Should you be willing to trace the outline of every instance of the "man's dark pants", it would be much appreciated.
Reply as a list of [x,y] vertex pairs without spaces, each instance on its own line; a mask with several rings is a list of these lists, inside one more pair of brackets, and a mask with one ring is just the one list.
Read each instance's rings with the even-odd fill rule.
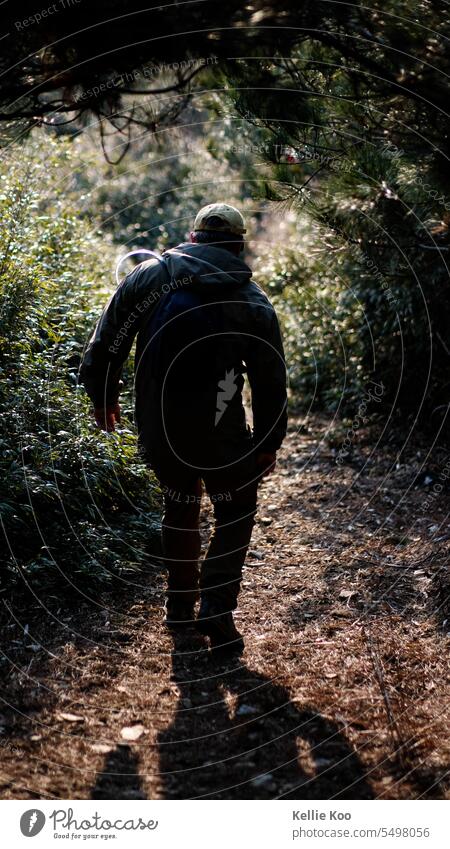
[[[259,479],[254,454],[251,452],[237,462],[216,469],[197,469],[173,460],[164,464],[153,464],[164,495],[164,513],[162,525],[163,554],[169,573],[168,584],[169,598],[189,604],[195,601],[200,587],[202,597],[213,603],[215,607],[223,612],[235,609],[242,577],[242,571],[253,527],[257,504],[257,488]],[[215,524],[206,555],[199,570],[198,563],[201,551],[201,542],[199,522],[202,493],[202,479],[213,506]]]

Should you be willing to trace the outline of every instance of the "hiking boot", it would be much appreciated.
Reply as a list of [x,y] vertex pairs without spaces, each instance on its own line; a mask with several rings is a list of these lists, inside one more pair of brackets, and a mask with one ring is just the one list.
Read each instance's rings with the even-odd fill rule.
[[231,611],[225,612],[213,602],[206,600],[202,600],[196,623],[197,630],[202,634],[210,638],[210,645],[212,650],[219,650],[236,653],[242,653],[244,646],[244,642],[242,636],[238,631],[234,623],[233,616]]
[[195,616],[195,602],[183,601],[179,599],[173,599],[168,597],[165,605],[164,624],[170,628],[184,628],[194,624]]

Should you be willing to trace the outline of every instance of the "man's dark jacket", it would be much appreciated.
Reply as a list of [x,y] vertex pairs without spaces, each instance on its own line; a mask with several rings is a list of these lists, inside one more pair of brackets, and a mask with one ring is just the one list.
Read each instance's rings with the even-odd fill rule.
[[[229,462],[250,440],[255,451],[274,452],[280,447],[286,432],[286,374],[282,343],[275,310],[261,288],[251,280],[252,272],[243,261],[223,247],[187,243],[165,252],[162,262],[154,259],[141,263],[121,283],[103,313],[84,356],[80,378],[96,407],[114,404],[118,399],[122,366],[137,334],[135,364],[136,416],[140,444],[149,462],[158,464],[169,454],[188,464],[205,467],[212,463]],[[253,419],[253,438],[246,424],[242,398],[245,371],[251,387]]]

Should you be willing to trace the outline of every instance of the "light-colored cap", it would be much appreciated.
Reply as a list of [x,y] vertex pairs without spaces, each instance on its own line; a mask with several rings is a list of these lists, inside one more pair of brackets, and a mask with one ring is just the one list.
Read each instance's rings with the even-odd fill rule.
[[224,203],[211,203],[201,208],[197,214],[194,223],[194,231],[200,231],[209,230],[229,232],[238,235],[242,235],[246,233],[245,222],[243,217],[239,210],[232,206]]

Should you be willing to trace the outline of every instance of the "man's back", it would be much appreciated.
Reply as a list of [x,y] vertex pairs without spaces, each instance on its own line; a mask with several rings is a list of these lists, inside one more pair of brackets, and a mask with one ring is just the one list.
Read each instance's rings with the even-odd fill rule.
[[257,424],[260,440],[275,442],[284,425],[285,373],[281,343],[275,313],[265,294],[251,279],[251,272],[247,265],[224,248],[189,244],[166,252],[164,259],[173,280],[188,280],[187,284],[171,288],[148,323],[141,330],[137,343],[136,394],[137,414],[144,445],[150,454],[168,447],[187,463],[208,465],[226,458],[240,441],[249,438],[242,401],[243,375],[247,371],[260,420]]

